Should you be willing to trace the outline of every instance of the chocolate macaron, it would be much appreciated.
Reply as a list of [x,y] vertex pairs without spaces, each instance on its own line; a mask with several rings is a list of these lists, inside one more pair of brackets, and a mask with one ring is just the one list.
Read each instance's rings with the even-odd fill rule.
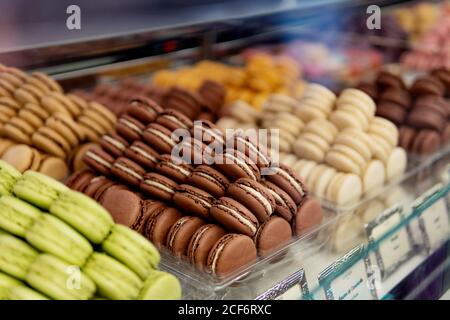
[[222,197],[216,201],[210,209],[210,213],[214,220],[226,228],[231,231],[241,233],[253,237],[255,234],[259,225],[258,220],[250,210],[240,203],[235,200],[228,197]]
[[98,172],[103,175],[109,176],[111,172],[112,163],[114,162],[114,158],[109,154],[99,148],[91,148],[85,153],[83,157],[83,161],[92,169]]
[[226,234],[218,240],[212,248],[208,256],[206,268],[213,274],[220,277],[232,274],[232,273],[256,260],[257,254],[256,246],[251,238],[245,235],[237,234]]
[[158,162],[155,166],[155,171],[170,178],[179,183],[184,183],[188,181],[191,176],[194,169],[192,165],[185,163],[181,161],[173,161],[171,154],[165,154],[158,157]]
[[131,142],[140,139],[143,132],[145,128],[145,125],[143,124],[138,120],[132,117],[125,115],[118,119],[116,126],[116,132],[122,136],[122,137]]
[[181,213],[176,209],[171,207],[163,206],[153,212],[152,216],[148,218],[145,228],[145,232],[144,233],[147,239],[151,241],[160,248],[166,244],[167,237],[170,229],[177,221],[183,217]]
[[270,191],[263,185],[253,180],[246,178],[242,178],[237,180],[232,184],[229,187],[227,191],[227,196],[233,198],[247,207],[258,219],[261,223],[269,219],[276,207],[276,203]]
[[220,238],[226,234],[225,230],[219,226],[214,224],[207,224],[200,227],[192,236],[189,244],[187,250],[187,256],[190,262],[196,266],[201,269],[205,267],[207,261],[208,255],[214,245]]
[[120,157],[129,145],[128,142],[119,135],[115,133],[108,133],[104,135],[103,135],[101,139],[100,140],[100,144],[104,150],[105,150],[113,156],[116,157]]
[[167,128],[172,131],[178,129],[185,129],[189,130],[193,125],[193,123],[191,119],[181,112],[173,109],[165,109],[159,114],[155,121],[157,123]]
[[193,171],[188,183],[190,184],[204,190],[209,193],[213,196],[217,198],[224,196],[228,187],[230,183],[227,177],[218,171],[209,166],[205,165],[200,165]]
[[205,224],[203,220],[197,217],[191,216],[185,216],[177,221],[170,229],[166,241],[166,245],[167,249],[171,252],[177,257],[186,256],[187,248],[191,239],[193,235],[199,228]]
[[143,137],[146,142],[153,148],[158,151],[164,154],[170,154],[173,147],[178,143],[172,139],[172,131],[169,129],[159,124],[155,123],[151,123],[147,127],[143,133]]
[[273,252],[285,245],[292,240],[292,230],[290,224],[284,219],[280,217],[274,216],[260,225],[257,232],[254,237],[255,244],[257,248],[259,256],[263,257],[268,255]]
[[122,224],[134,229],[140,229],[144,219],[143,204],[142,206],[143,201],[141,197],[134,192],[129,190],[119,189],[110,189],[105,191],[101,202],[102,206],[110,213],[116,223]]
[[215,198],[205,191],[187,184],[183,184],[178,186],[174,195],[173,200],[178,207],[181,208],[188,213],[196,215],[205,218],[209,218],[210,214],[210,209],[215,202]]
[[154,197],[154,198],[162,200],[167,201],[171,200],[175,193],[178,184],[174,181],[162,175],[155,173],[148,173],[144,175],[143,181],[140,184],[140,189],[149,195]]
[[141,121],[145,125],[146,125],[154,121],[157,117],[164,109],[160,106],[153,100],[143,96],[138,97],[131,100],[127,109],[127,114]]
[[236,150],[228,149],[222,155],[216,156],[217,161],[215,165],[218,169],[220,171],[232,181],[234,181],[240,178],[249,178],[256,181],[260,180],[260,172],[258,167],[253,163],[248,162],[246,156],[242,153]]
[[284,190],[280,188],[276,185],[268,181],[261,182],[266,186],[271,193],[275,201],[276,205],[274,213],[288,221],[291,221],[297,210],[297,206],[294,201]]
[[302,199],[307,195],[307,191],[305,186],[298,175],[295,173],[288,167],[282,164],[278,167],[272,167],[271,170],[273,170],[273,174],[267,175],[266,174],[265,178],[279,187],[284,190],[294,201],[297,205],[301,203]]
[[91,180],[95,177],[95,173],[89,169],[85,169],[74,173],[66,180],[65,184],[70,188],[79,192],[80,192],[84,193],[85,190],[89,184]]
[[145,175],[145,170],[139,165],[133,161],[127,158],[123,157],[118,157],[113,163],[111,169],[111,173],[116,177],[122,181],[131,185],[135,186],[139,186],[143,179],[144,173]]
[[309,196],[305,198],[305,199],[299,207],[296,214],[292,224],[296,235],[300,236],[318,227],[321,223],[323,219],[323,212],[322,208],[320,204],[317,200]]
[[134,161],[143,167],[150,170],[154,169],[155,165],[158,161],[159,153],[145,143],[141,141],[134,141],[129,147],[124,150],[124,156],[125,156]]

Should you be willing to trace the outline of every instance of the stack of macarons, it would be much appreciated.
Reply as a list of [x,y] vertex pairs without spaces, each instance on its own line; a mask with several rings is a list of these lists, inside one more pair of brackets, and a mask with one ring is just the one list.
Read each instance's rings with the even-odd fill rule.
[[159,253],[153,245],[136,232],[122,225],[115,224],[108,212],[97,203],[85,195],[71,190],[64,185],[51,178],[33,171],[26,171],[23,175],[7,163],[0,161],[0,252],[0,296],[5,299],[91,299],[96,298],[119,299],[179,299],[181,295],[180,284],[176,278],[166,273],[156,270],[160,259]]
[[444,98],[450,96],[450,70],[438,69],[427,75],[417,78],[408,89],[401,77],[395,74],[385,71],[379,73],[374,83],[362,83],[359,87],[373,97],[377,102],[377,115],[390,120],[398,126],[400,135],[399,140],[401,146],[413,154],[424,155],[434,153],[449,143],[450,139],[450,103]]
[[[75,173],[67,182],[68,186],[89,195],[104,205],[114,217],[116,222],[125,224],[144,234],[158,246],[165,247],[177,256],[188,257],[193,264],[199,265],[217,275],[227,274],[256,259],[257,255],[264,256],[275,251],[292,239],[292,234],[303,235],[322,222],[322,211],[317,201],[309,197],[303,183],[290,169],[285,166],[270,168],[272,162],[261,146],[242,135],[226,136],[208,120],[193,122],[186,116],[174,109],[163,109],[153,101],[142,97],[133,100],[130,104],[127,114],[120,118],[116,127],[116,133],[105,135],[101,141],[102,149],[89,150],[83,159],[91,169]],[[201,233],[205,238],[200,250],[202,258],[197,262],[196,254],[189,254],[189,244],[194,233],[204,225],[214,225],[215,236],[226,237],[227,248],[241,247],[245,248],[245,254],[230,250],[218,263],[214,253],[225,244],[219,239],[206,237],[210,232]],[[180,143],[172,133],[182,128],[191,134]],[[215,154],[209,146],[214,143],[224,147],[221,152]],[[273,170],[269,176],[261,173],[268,169]],[[182,147],[177,154],[172,153],[178,147]]]
[[73,156],[77,148],[87,142],[96,142],[105,133],[111,131],[115,124],[116,118],[106,107],[95,102],[87,102],[78,96],[71,94],[65,95],[60,85],[46,74],[36,72],[29,75],[15,68],[6,68],[0,72],[0,87],[4,88],[0,92],[0,136],[16,143],[29,145],[38,149],[45,154],[67,160]]

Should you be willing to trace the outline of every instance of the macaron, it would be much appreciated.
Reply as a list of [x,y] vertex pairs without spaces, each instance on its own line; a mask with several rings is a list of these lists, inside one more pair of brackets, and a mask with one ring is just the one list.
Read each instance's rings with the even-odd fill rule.
[[253,240],[249,236],[238,234],[226,234],[217,241],[212,248],[208,256],[206,267],[212,274],[221,277],[227,276],[256,260],[257,256],[257,250]]
[[194,265],[201,269],[205,268],[208,256],[209,253],[214,245],[220,238],[226,234],[225,230],[219,226],[214,224],[206,224],[197,229],[192,236],[187,248],[187,256],[190,262]]
[[407,111],[401,106],[397,104],[387,101],[378,104],[377,108],[376,113],[377,116],[385,118],[391,121],[397,125],[399,125],[403,123],[407,115]]
[[35,220],[39,218],[42,212],[35,207],[17,198],[11,196],[3,195],[0,199],[0,228],[14,235],[21,237],[25,237],[26,232],[33,224]]
[[261,182],[265,185],[275,201],[275,205],[276,204],[274,213],[288,221],[291,221],[297,209],[297,206],[294,201],[284,190],[280,188],[276,185],[268,181]]
[[290,224],[284,219],[280,217],[274,216],[260,225],[257,232],[254,237],[254,240],[259,256],[264,257],[269,255],[278,249],[285,245],[292,240],[292,232]]
[[37,172],[31,171],[26,171],[19,180],[18,179],[14,187],[14,194],[18,197],[42,209],[48,210],[50,207],[61,195],[69,190],[65,185],[47,176]]
[[90,182],[96,175],[92,170],[88,169],[84,169],[73,173],[65,182],[66,186],[76,191],[81,192],[83,193],[89,184]]
[[16,145],[12,146],[2,155],[1,159],[7,162],[12,165],[21,172],[31,169],[38,170],[42,158],[38,151],[32,148],[27,145],[21,144]]
[[68,191],[61,194],[57,200],[51,206],[49,211],[72,227],[84,236],[90,241],[95,244],[101,243],[111,230],[113,224],[113,220],[110,214],[99,204],[87,196],[78,192],[72,191]]
[[4,273],[17,279],[24,280],[28,272],[31,265],[38,255],[38,251],[33,248],[26,242],[9,234],[5,233],[6,234],[0,234],[0,272]]
[[118,119],[116,127],[116,132],[128,141],[132,142],[140,139],[145,129],[145,125],[138,120],[130,116],[124,115]]
[[227,177],[230,181],[234,181],[240,178],[249,178],[256,181],[260,179],[260,171],[256,164],[247,161],[246,155],[237,150],[227,149],[223,154],[216,157],[215,167]]
[[[85,188],[83,192],[83,193],[92,198],[95,199],[95,195],[99,189],[101,189],[105,186],[106,190],[107,189],[113,185],[115,183],[113,181],[104,176],[94,176],[89,182]],[[80,192],[82,191],[80,190],[75,190]]]
[[147,127],[143,133],[143,139],[153,148],[163,154],[171,154],[172,148],[176,145],[176,141],[172,139],[172,131],[169,129],[159,124],[155,123],[151,123]]
[[133,186],[139,186],[143,179],[144,173],[145,175],[145,170],[138,164],[131,160],[124,157],[118,157],[113,163],[111,167],[111,173],[120,180],[124,182]]
[[146,125],[154,121],[161,112],[163,112],[163,108],[159,105],[153,100],[143,96],[139,96],[139,97],[132,99],[129,104],[126,113],[132,117],[141,121],[145,125]]
[[143,285],[143,281],[139,277],[139,276],[123,264],[115,259],[103,253],[96,253],[92,254],[85,266],[83,267],[83,271],[92,279],[101,295],[109,299],[124,300],[136,299]]
[[217,127],[211,122],[206,120],[196,120],[193,126],[190,131],[193,137],[198,140],[206,144],[211,146],[213,148],[219,148],[224,146],[225,142],[225,138],[221,130]]
[[273,183],[285,191],[294,201],[298,205],[307,194],[307,190],[304,184],[301,180],[299,176],[288,167],[281,165],[280,166],[270,168],[273,170],[273,174],[266,175],[265,178],[269,181]]
[[161,206],[156,209],[152,215],[147,221],[144,234],[146,238],[153,242],[156,246],[161,247],[165,245],[168,233],[170,229],[178,220],[182,218],[182,214],[176,209],[171,207]]
[[177,187],[173,199],[174,202],[179,208],[184,210],[188,213],[193,214],[200,217],[206,218],[210,218],[210,210],[215,201],[214,197],[205,191],[200,189],[186,184],[182,184]]
[[85,163],[83,159],[86,152],[93,148],[97,148],[100,149],[100,146],[96,143],[89,142],[87,143],[83,143],[78,146],[72,151],[67,163],[73,172],[78,171],[84,169],[88,167]]
[[49,118],[45,121],[45,126],[50,128],[54,130],[64,137],[66,141],[70,144],[71,147],[76,147],[80,142],[84,141],[85,137],[84,133],[79,126],[70,116],[63,114],[59,113],[55,113]]
[[71,147],[68,141],[61,134],[54,130],[48,127],[41,127],[32,135],[31,140],[34,146],[43,151],[49,154],[65,159],[71,151]]
[[312,197],[308,196],[302,203],[298,208],[294,218],[292,221],[293,229],[297,236],[301,236],[313,230],[319,226],[322,222],[324,216],[322,207],[318,201]]
[[193,124],[192,120],[183,113],[176,110],[170,109],[166,109],[161,111],[157,117],[155,122],[167,128],[172,131],[178,129],[186,129],[188,130],[192,128]]
[[22,176],[20,172],[11,165],[8,163],[2,160],[0,160],[0,195],[10,195],[12,192],[17,180],[18,179]]
[[174,181],[162,175],[155,173],[146,173],[140,185],[140,189],[149,195],[154,197],[157,199],[167,201],[171,200],[175,193],[178,184]]
[[115,133],[108,133],[104,135],[103,135],[99,142],[102,148],[112,155],[114,157],[120,157],[128,147],[129,146],[128,142],[119,135]]
[[65,223],[52,215],[44,214],[38,217],[30,228],[26,232],[25,239],[34,247],[39,250],[53,255],[73,265],[82,266],[93,251],[91,244],[80,234]]
[[158,250],[146,239],[138,233],[122,225],[116,224],[113,227],[109,236],[102,242],[102,248],[105,252],[119,261],[136,273],[142,280],[145,280],[151,272],[153,268],[157,267],[161,259]]
[[99,173],[107,176],[110,175],[112,166],[114,159],[111,155],[104,151],[98,148],[91,148],[83,155],[83,160],[88,167]]
[[180,283],[176,277],[166,272],[156,270],[152,270],[149,275],[145,281],[142,289],[139,294],[138,299],[143,300],[177,300],[181,299],[182,291]]
[[259,225],[258,219],[256,218],[252,212],[243,205],[235,200],[227,197],[221,197],[213,204],[210,210],[210,214],[213,218],[217,222],[231,231],[241,233],[253,237],[255,234]]
[[19,143],[27,144],[31,144],[31,136],[33,135],[34,129],[31,125],[24,120],[16,116],[9,119],[7,123],[4,124],[1,128],[1,132],[3,136]]
[[269,219],[276,207],[276,203],[270,191],[263,185],[253,180],[246,178],[240,178],[230,185],[227,191],[227,196],[234,199],[247,207],[258,219],[261,223]]
[[176,158],[174,162],[173,156],[169,154],[159,155],[158,162],[155,166],[154,170],[158,173],[166,176],[179,183],[183,183],[187,182],[190,178],[194,169],[192,165],[185,163],[182,161],[177,161],[180,160]]
[[218,171],[211,167],[206,165],[198,165],[194,170],[188,181],[188,183],[205,191],[217,198],[224,196],[227,189],[230,183],[227,177]]
[[383,186],[386,179],[386,168],[384,164],[379,160],[374,159],[369,161],[362,175],[363,189],[364,194],[370,194],[379,190]]
[[41,173],[51,177],[57,180],[62,181],[66,178],[69,172],[68,166],[64,160],[60,158],[51,156],[43,156],[40,162],[40,164],[37,170]]
[[101,200],[101,204],[111,215],[115,223],[121,224],[136,230],[142,226],[140,225],[145,223],[146,213],[143,209],[143,201],[140,196],[131,190],[109,188],[111,189],[106,190]]
[[167,237],[166,244],[167,249],[174,255],[178,257],[186,256],[187,248],[189,244],[191,238],[194,233],[204,224],[203,220],[197,217],[191,216],[185,216],[177,221],[170,229]]
[[[255,143],[251,140],[251,138],[240,135],[236,135],[227,141],[227,148],[233,148],[239,151],[247,156],[248,160],[257,165],[261,168],[267,167],[271,164],[271,160],[267,153],[262,146]],[[231,139],[232,146],[229,145]]]
[[49,300],[49,298],[34,290],[30,288],[20,284],[8,288],[6,298],[1,300],[23,300],[27,301],[36,300]]
[[159,153],[145,143],[141,141],[134,141],[130,146],[126,148],[123,155],[141,165],[144,168],[149,170],[153,169],[158,161]]
[[354,174],[337,173],[330,182],[327,188],[326,195],[326,199],[339,205],[347,205],[351,204],[360,199],[363,191],[362,186],[362,182],[360,177]]

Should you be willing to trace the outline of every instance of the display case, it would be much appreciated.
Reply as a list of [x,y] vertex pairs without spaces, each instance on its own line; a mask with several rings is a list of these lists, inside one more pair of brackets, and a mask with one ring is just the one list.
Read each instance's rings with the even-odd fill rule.
[[[448,255],[448,245],[450,238],[450,144],[427,156],[408,155],[408,166],[405,172],[376,191],[348,205],[337,205],[324,199],[319,199],[324,210],[324,218],[321,224],[267,256],[238,270],[223,279],[197,269],[163,249],[161,268],[177,276],[182,283],[184,299],[305,299],[321,300],[378,299],[431,299],[448,298],[450,261]],[[163,69],[176,69],[205,59],[222,61],[232,65],[240,65],[256,51],[294,58],[303,66],[304,80],[321,83],[337,91],[353,85],[388,64],[393,68],[399,68],[399,56],[411,47],[405,39],[394,39],[379,35],[371,37],[336,26],[355,15],[365,16],[368,1],[266,1],[262,4],[245,6],[233,1],[190,8],[166,21],[135,21],[133,31],[120,29],[120,24],[108,34],[99,32],[95,37],[81,36],[61,44],[59,37],[66,38],[66,32],[38,43],[24,43],[13,48],[0,48],[0,62],[30,70],[41,70],[51,74],[62,83],[66,90],[90,90],[99,83],[118,85],[125,78],[131,78],[143,84],[149,84],[155,71]],[[376,1],[384,14],[412,4],[389,1]],[[204,19],[203,13],[214,9],[216,14],[207,16],[212,19]],[[164,15],[167,9],[163,7],[153,13]],[[416,73],[407,72],[404,77],[414,78]],[[186,19],[190,12],[194,18]]]

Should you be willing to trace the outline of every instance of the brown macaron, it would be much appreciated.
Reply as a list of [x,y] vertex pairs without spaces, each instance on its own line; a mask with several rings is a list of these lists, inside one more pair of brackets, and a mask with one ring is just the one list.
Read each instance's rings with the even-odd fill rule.
[[134,141],[130,146],[126,148],[124,152],[124,156],[128,157],[143,167],[152,170],[155,166],[158,161],[159,153],[145,143],[141,141]]
[[375,81],[376,85],[379,87],[383,89],[391,87],[403,89],[405,86],[403,81],[401,77],[397,75],[387,71],[382,70],[384,71],[379,72]]
[[147,127],[143,133],[143,139],[153,148],[163,154],[171,154],[173,148],[177,143],[177,141],[173,140],[172,135],[172,131],[169,129],[157,123],[151,123]]
[[28,144],[28,145],[32,143],[31,137],[34,131],[34,129],[32,126],[22,119],[17,117],[14,117],[9,119],[7,123],[4,124],[1,128],[1,132],[2,136],[10,139],[19,143]]
[[260,225],[257,232],[254,237],[254,240],[259,256],[264,257],[268,255],[281,248],[292,240],[292,230],[290,224],[284,219],[280,217],[274,216],[269,219]]
[[166,245],[167,249],[171,252],[177,257],[186,256],[188,246],[192,236],[199,228],[205,224],[203,220],[197,217],[189,216],[185,216],[177,221],[170,229],[166,241]]
[[183,217],[181,213],[177,209],[170,207],[163,206],[159,207],[147,221],[144,234],[148,240],[152,241],[159,248],[163,247],[166,243],[167,237],[170,229],[177,221]]
[[216,156],[216,160],[215,167],[226,176],[230,181],[234,181],[240,178],[249,178],[256,181],[260,180],[260,172],[258,167],[254,163],[248,162],[246,156],[242,153],[236,150],[227,149],[222,155]]
[[138,97],[131,100],[127,109],[126,113],[131,116],[140,121],[145,125],[146,125],[154,121],[157,117],[164,109],[153,100],[143,96]]
[[173,199],[174,203],[181,209],[186,212],[204,218],[209,218],[211,206],[215,203],[215,198],[208,193],[200,189],[186,184],[182,184],[177,187]]
[[296,235],[299,236],[303,235],[315,229],[322,223],[323,219],[323,212],[322,207],[319,202],[315,199],[308,196],[302,203],[298,208],[297,212],[294,219],[292,223],[293,229]]
[[246,178],[240,178],[230,185],[227,191],[227,196],[243,204],[256,216],[261,223],[269,219],[276,207],[276,203],[270,191],[263,185],[253,180]]
[[406,109],[409,109],[411,106],[411,98],[409,92],[406,90],[395,88],[388,88],[380,94],[379,99],[379,100],[384,102],[385,101],[391,102],[401,106]]
[[85,194],[90,197],[94,199],[95,199],[95,195],[99,189],[106,189],[115,184],[114,183],[114,182],[108,178],[104,176],[97,176],[93,178],[92,178],[88,185],[86,187],[84,191]]
[[170,201],[174,195],[178,184],[174,181],[162,175],[155,173],[148,173],[144,175],[143,181],[140,184],[140,189],[149,195],[157,199],[165,201]]
[[128,147],[129,146],[128,142],[119,135],[115,133],[108,133],[103,135],[99,142],[102,148],[113,156],[116,157],[120,157]]
[[184,183],[188,181],[191,176],[194,169],[192,165],[184,163],[181,161],[173,161],[171,154],[160,155],[154,169],[158,173],[164,175],[175,181],[179,183]]
[[445,92],[445,86],[436,78],[432,76],[428,75],[422,77],[415,80],[410,89],[410,92],[415,96],[428,95],[432,95],[443,96]]
[[406,109],[399,105],[395,103],[387,101],[384,101],[379,103],[376,110],[376,115],[387,119],[393,122],[397,125],[399,125],[403,123],[407,114],[407,113]]
[[417,134],[414,139],[413,143],[410,150],[412,152],[420,155],[424,155],[431,154],[435,152],[440,149],[441,143],[441,137],[439,133],[433,130],[425,129],[421,129]]
[[265,176],[266,179],[285,191],[294,201],[298,206],[304,198],[308,193],[306,188],[300,177],[287,166],[281,164],[277,167],[272,167],[273,173]]
[[399,128],[399,146],[405,149],[406,150],[410,150],[412,147],[413,142],[416,135],[416,130],[413,128],[409,126],[404,125]]
[[135,186],[139,186],[143,179],[144,173],[145,175],[145,170],[139,165],[133,161],[127,158],[123,157],[118,157],[113,163],[111,167],[111,173],[120,180],[130,185]]
[[214,203],[210,210],[210,214],[216,222],[233,232],[241,233],[252,237],[254,236],[259,226],[258,219],[254,216],[252,212],[243,205],[235,200],[228,197],[221,197]]
[[228,276],[254,261],[257,259],[257,250],[252,238],[241,234],[226,234],[217,241],[212,248],[208,256],[206,267],[212,274],[221,277]]
[[431,129],[435,130],[439,132],[443,129],[446,123],[446,118],[439,114],[439,113],[427,108],[414,108],[408,115],[407,119],[407,123],[412,126],[419,129]]
[[266,186],[271,193],[275,201],[276,205],[274,213],[288,221],[291,221],[297,210],[297,206],[294,201],[284,190],[280,188],[276,185],[268,181],[261,182]]
[[86,189],[90,182],[96,175],[92,170],[88,169],[84,169],[76,172],[71,175],[65,182],[66,185],[70,188],[76,191],[84,193]]
[[83,157],[83,160],[87,166],[99,173],[103,175],[109,176],[111,174],[111,170],[114,159],[111,155],[104,151],[98,148],[92,148],[86,152]]
[[116,127],[116,132],[122,136],[122,137],[131,142],[136,140],[140,140],[141,136],[142,135],[145,128],[144,124],[143,124],[138,120],[132,117],[124,115],[124,116],[120,117],[118,120]]
[[187,256],[190,262],[194,265],[201,269],[205,268],[207,260],[209,253],[214,245],[220,238],[226,234],[225,230],[219,226],[214,224],[206,224],[197,229],[195,233],[192,236],[187,249]]
[[133,229],[140,224],[140,220],[143,218],[142,205],[143,200],[134,192],[129,190],[121,189],[109,189],[104,192],[101,203],[104,208],[110,213],[113,218],[115,223],[125,225]]
[[200,165],[195,168],[188,182],[190,184],[204,190],[213,196],[217,198],[224,196],[228,187],[230,183],[227,177],[218,171],[211,167],[206,165]]
[[193,125],[192,120],[182,113],[176,110],[172,109],[166,109],[161,112],[156,119],[156,123],[157,123],[167,128],[172,131],[178,129],[185,129],[189,130]]

